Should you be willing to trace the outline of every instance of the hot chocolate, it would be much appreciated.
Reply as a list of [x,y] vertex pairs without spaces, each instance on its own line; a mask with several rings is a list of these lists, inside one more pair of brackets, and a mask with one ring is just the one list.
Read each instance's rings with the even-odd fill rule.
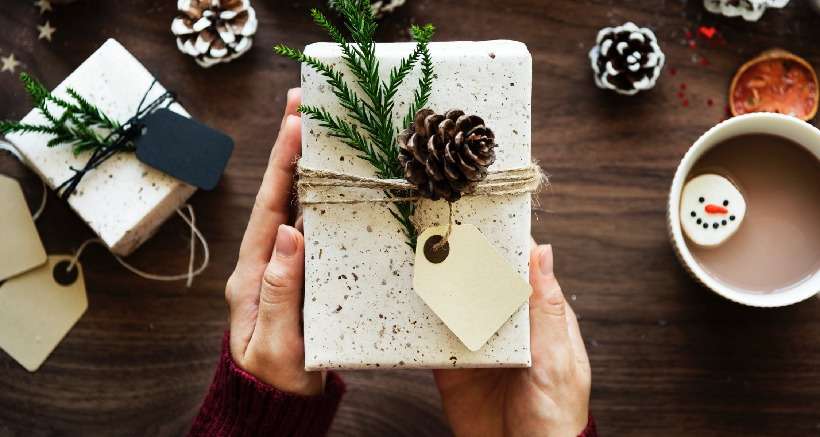
[[698,160],[689,175],[690,179],[706,173],[722,175],[732,181],[742,193],[747,203],[745,220],[735,234],[719,247],[704,247],[687,240],[688,247],[700,265],[712,275],[729,286],[757,293],[766,293],[786,289],[810,277],[820,269],[820,160],[805,148],[785,138],[763,134],[753,134],[735,137],[715,146]]

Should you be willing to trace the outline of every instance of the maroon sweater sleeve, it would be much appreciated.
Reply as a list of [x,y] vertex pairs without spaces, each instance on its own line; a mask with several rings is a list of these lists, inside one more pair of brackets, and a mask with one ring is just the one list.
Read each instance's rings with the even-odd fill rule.
[[344,384],[339,376],[333,372],[328,372],[324,394],[310,397],[296,395],[280,391],[262,382],[237,366],[230,355],[226,335],[220,360],[210,389],[189,433],[190,437],[206,436],[210,437],[255,436],[320,437],[326,435],[345,390]]
[[592,416],[590,414],[588,421],[588,423],[585,429],[578,437],[598,437],[597,429],[596,424]]

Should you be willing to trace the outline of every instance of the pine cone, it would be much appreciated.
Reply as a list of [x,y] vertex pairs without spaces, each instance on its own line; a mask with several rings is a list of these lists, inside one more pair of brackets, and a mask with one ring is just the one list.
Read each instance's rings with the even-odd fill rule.
[[199,65],[206,68],[219,63],[232,61],[250,49],[258,24],[254,10],[249,0],[178,0],[178,10],[180,14],[172,21],[171,31],[176,36],[179,50],[195,58]]
[[649,28],[638,28],[635,24],[628,22],[622,26],[605,28],[599,31],[596,43],[589,54],[596,84],[599,88],[612,90],[625,95],[633,95],[642,90],[647,90],[653,88],[665,61],[665,57],[658,44],[654,33]]
[[788,4],[789,0],[704,0],[704,7],[709,12],[723,15],[730,17],[742,16],[747,21],[756,21],[760,19],[765,12],[767,8],[783,8]]
[[474,115],[466,115],[463,111],[452,110],[440,115],[429,109],[423,109],[416,114],[414,123],[399,136],[400,153],[399,158],[406,179],[415,185],[420,195],[433,200],[445,199],[450,202],[458,201],[462,194],[468,194],[473,192],[478,182],[487,177],[487,169],[495,160],[495,137],[493,132],[485,126],[483,119]]
[[[407,0],[373,0],[371,4],[372,11],[375,18],[381,18],[385,15],[391,13],[398,8],[405,4]],[[338,0],[329,0],[329,4],[332,8],[337,9],[337,5],[336,4]]]
[[375,0],[371,4],[375,18],[380,18],[387,14],[391,13],[398,8],[405,4],[406,0]]

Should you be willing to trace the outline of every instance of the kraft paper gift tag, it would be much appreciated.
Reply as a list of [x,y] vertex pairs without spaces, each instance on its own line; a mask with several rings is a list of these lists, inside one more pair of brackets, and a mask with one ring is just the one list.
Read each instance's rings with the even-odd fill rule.
[[415,291],[422,299],[459,339],[472,351],[478,351],[492,336],[528,299],[531,293],[531,287],[495,249],[473,224],[453,226],[446,243],[439,249],[437,245],[448,230],[446,226],[427,228],[418,239],[413,285]]
[[2,209],[0,213],[0,263],[0,282],[14,276],[42,265],[46,262],[47,256],[19,183],[13,179],[0,174],[0,205]]
[[87,309],[88,303],[81,266],[77,263],[71,272],[66,269],[70,262],[70,256],[49,256],[46,264],[36,269],[10,279],[0,286],[0,347],[31,373],[37,370]]

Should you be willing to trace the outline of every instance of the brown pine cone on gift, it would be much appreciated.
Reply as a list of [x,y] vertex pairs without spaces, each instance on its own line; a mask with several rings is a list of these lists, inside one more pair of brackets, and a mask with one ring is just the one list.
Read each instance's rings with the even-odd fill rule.
[[258,23],[254,10],[249,0],[178,0],[178,16],[172,21],[171,31],[177,38],[177,44],[180,51],[194,57],[199,65],[206,68],[219,63],[230,62],[248,51],[251,47]]
[[495,160],[495,135],[484,123],[483,119],[474,115],[466,115],[463,111],[452,110],[440,115],[429,109],[423,109],[416,114],[414,123],[399,136],[399,160],[407,180],[415,185],[420,196],[434,200],[444,199],[450,202],[454,202],[460,199],[462,195],[472,193],[478,183],[487,176],[487,169]]

